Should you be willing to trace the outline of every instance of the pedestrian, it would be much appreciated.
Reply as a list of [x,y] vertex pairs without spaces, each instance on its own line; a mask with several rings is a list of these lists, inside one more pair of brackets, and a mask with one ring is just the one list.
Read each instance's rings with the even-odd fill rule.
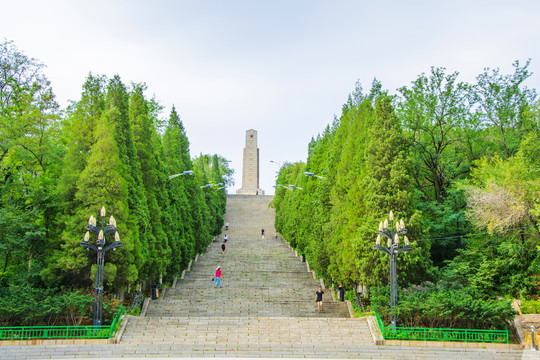
[[222,285],[221,281],[222,275],[221,266],[218,266],[216,269],[214,280],[214,287],[220,287],[221,289]]
[[341,282],[338,282],[338,289],[337,287],[338,293],[338,300],[340,301],[344,301],[344,288]]
[[322,310],[323,312],[323,296],[324,292],[322,289],[322,287],[319,287],[318,292],[317,290],[316,295],[317,311],[319,314]]
[[222,249],[222,253],[226,252],[225,251],[226,246],[225,243],[222,243],[221,248]]
[[224,243],[226,243],[228,239],[227,235],[224,235]]
[[264,229],[265,228],[261,229],[261,236],[265,237],[264,236],[264,231],[265,233]]
[[229,226],[229,225],[228,221],[225,225],[225,229],[228,230]]

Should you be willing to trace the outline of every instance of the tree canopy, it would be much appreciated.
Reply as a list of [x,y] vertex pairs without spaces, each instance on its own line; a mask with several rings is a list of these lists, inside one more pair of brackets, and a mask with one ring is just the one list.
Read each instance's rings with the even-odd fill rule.
[[[378,225],[392,210],[398,219],[404,218],[413,249],[398,256],[398,282],[408,300],[397,310],[404,314],[409,326],[432,326],[436,323],[415,316],[414,302],[430,301],[444,305],[448,314],[471,311],[471,301],[489,317],[483,322],[474,316],[462,318],[437,316],[436,324],[493,327],[514,315],[508,303],[496,304],[498,297],[515,296],[524,298],[537,296],[539,291],[540,234],[539,229],[538,136],[539,114],[535,91],[527,88],[524,83],[531,75],[528,60],[523,66],[516,60],[513,73],[504,75],[497,69],[485,69],[472,84],[459,81],[459,72],[448,73],[445,68],[432,68],[428,74],[421,74],[410,85],[399,88],[399,95],[391,96],[376,79],[369,93],[364,95],[359,82],[342,108],[342,114],[308,144],[307,162],[282,165],[276,183],[276,195],[272,204],[276,211],[275,228],[291,245],[306,255],[311,267],[329,283],[341,283],[355,291],[360,284],[375,290],[389,283],[388,255],[373,249]],[[377,290],[375,297],[379,313],[388,315],[388,301],[380,301],[389,294]],[[290,183],[304,190],[286,188]],[[318,176],[305,176],[305,171]],[[455,300],[441,302],[444,297]]]
[[[81,97],[62,112],[56,103],[52,89],[43,72],[44,65],[26,56],[10,42],[4,41],[0,46],[0,166],[2,184],[0,191],[0,288],[0,304],[10,315],[2,318],[6,325],[76,323],[91,310],[90,292],[95,274],[95,255],[80,246],[88,219],[93,214],[97,219],[102,206],[116,219],[118,231],[124,246],[106,253],[105,282],[107,292],[121,298],[141,285],[171,279],[182,271],[196,254],[201,253],[221,230],[225,208],[225,188],[208,191],[200,187],[208,182],[229,183],[232,172],[226,160],[217,155],[205,155],[192,161],[189,151],[189,142],[179,114],[173,106],[167,121],[161,118],[162,105],[146,96],[146,84],[124,84],[120,76],[88,75],[82,87]],[[27,305],[32,302],[47,304],[55,311],[47,317],[37,309],[34,317],[28,317]],[[23,302],[9,295],[14,287],[20,287],[29,300]],[[194,175],[175,178],[169,176],[193,169]],[[76,318],[65,317],[76,312]]]

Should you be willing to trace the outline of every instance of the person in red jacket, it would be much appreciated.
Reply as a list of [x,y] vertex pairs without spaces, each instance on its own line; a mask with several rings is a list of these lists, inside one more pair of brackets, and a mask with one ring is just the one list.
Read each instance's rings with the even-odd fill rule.
[[214,287],[222,287],[221,279],[222,277],[222,273],[221,268],[219,265],[216,269],[214,281]]

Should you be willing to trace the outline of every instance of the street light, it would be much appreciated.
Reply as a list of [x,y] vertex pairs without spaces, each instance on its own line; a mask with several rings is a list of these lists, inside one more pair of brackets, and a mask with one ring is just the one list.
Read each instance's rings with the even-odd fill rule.
[[282,185],[281,184],[277,184],[279,185],[272,186],[277,189],[277,188],[281,188],[286,189],[290,191],[293,191],[293,189]]
[[292,189],[295,189],[302,190],[304,189],[295,185],[289,184],[288,187]]
[[[406,246],[400,247],[400,236],[405,235],[407,231],[403,218],[399,223],[396,219],[395,229],[394,226],[394,216],[393,211],[390,211],[389,217],[390,221],[390,227],[388,227],[388,219],[381,221],[377,235],[376,243],[373,248],[390,255],[390,285],[391,307],[391,327],[397,327],[397,314],[394,312],[398,302],[397,285],[397,271],[396,260],[398,254],[413,249],[409,244],[409,240],[406,235],[403,240]],[[387,247],[381,246],[381,236],[387,238]]]
[[191,170],[187,170],[182,173],[176,174],[169,176],[169,180],[170,179],[180,176],[189,175],[191,175],[195,172]]
[[217,189],[220,189],[224,188],[224,184],[223,183],[213,184],[209,183],[207,184],[199,187],[201,188],[205,188],[217,186],[220,187]]
[[[97,252],[96,280],[95,285],[95,299],[93,323],[94,326],[100,326],[102,318],[103,298],[103,285],[104,263],[104,258],[105,252],[111,249],[115,250],[115,248],[123,246],[123,242],[120,242],[119,235],[116,228],[116,221],[113,216],[110,216],[109,223],[104,229],[105,207],[102,207],[100,212],[101,220],[101,229],[96,226],[96,220],[93,215],[90,216],[83,242],[80,242],[80,246],[87,248],[87,250],[92,249]],[[95,245],[88,242],[90,238],[90,232],[96,233],[98,237]],[[115,242],[106,246],[105,237],[110,234],[114,236]]]
[[304,175],[307,176],[314,177],[322,179],[324,179],[324,177],[322,176],[317,175],[311,172],[304,172]]

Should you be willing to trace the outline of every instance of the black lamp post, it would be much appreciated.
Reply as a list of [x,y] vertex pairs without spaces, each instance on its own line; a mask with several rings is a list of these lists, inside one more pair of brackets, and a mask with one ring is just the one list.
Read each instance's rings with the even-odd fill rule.
[[[119,241],[119,235],[116,228],[116,222],[113,216],[110,217],[109,222],[105,228],[104,227],[105,208],[103,206],[100,211],[101,221],[101,229],[96,226],[96,220],[92,214],[89,219],[85,236],[83,242],[80,242],[80,245],[88,249],[94,249],[97,253],[96,281],[95,284],[95,299],[93,325],[96,326],[100,326],[102,319],[103,297],[103,285],[104,263],[104,256],[106,251],[123,246],[123,243]],[[98,237],[95,245],[88,242],[90,238],[90,232],[96,233]],[[110,234],[113,235],[116,241],[106,246],[105,237]]]
[[[391,307],[391,327],[397,327],[397,314],[394,312],[398,302],[397,281],[397,271],[396,260],[398,254],[413,249],[409,244],[409,239],[404,235],[404,240],[405,246],[400,247],[400,240],[399,236],[407,234],[407,230],[403,218],[399,223],[396,219],[395,228],[394,227],[394,218],[393,211],[390,211],[389,217],[390,221],[390,228],[388,225],[388,219],[380,223],[376,243],[373,248],[386,253],[390,255],[390,285]],[[381,246],[381,236],[387,238],[387,247]]]

